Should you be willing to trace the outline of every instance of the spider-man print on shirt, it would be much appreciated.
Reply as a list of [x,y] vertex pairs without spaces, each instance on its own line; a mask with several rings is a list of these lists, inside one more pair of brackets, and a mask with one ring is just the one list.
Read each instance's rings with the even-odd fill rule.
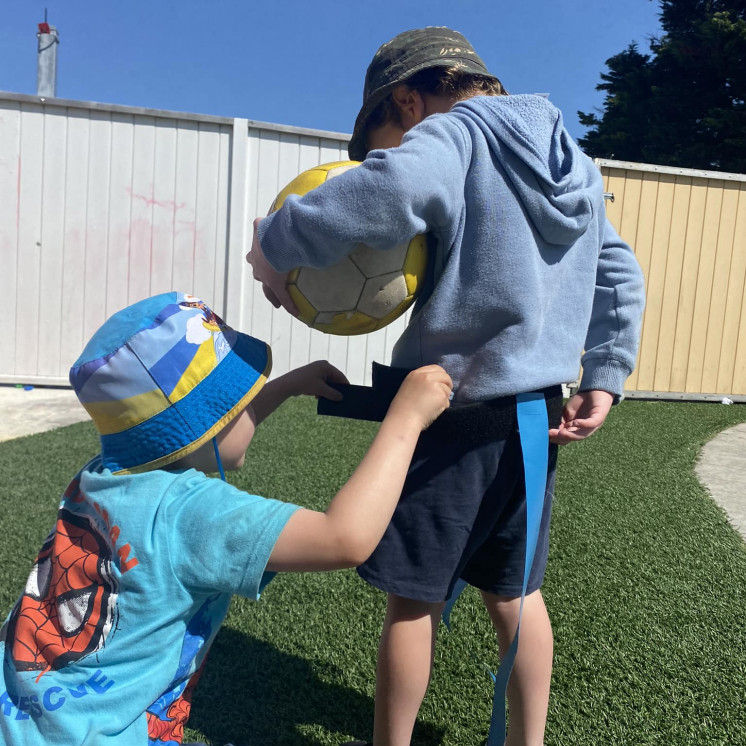
[[164,694],[147,709],[148,733],[151,744],[181,744],[184,726],[189,717],[193,692],[204,667],[207,646],[215,629],[219,626],[227,608],[227,601],[225,597],[214,596],[207,599],[189,622],[183,640],[179,663],[173,679]]
[[28,579],[25,590],[0,634],[17,671],[38,670],[42,672],[57,670],[102,648],[114,621],[118,588],[112,572],[112,548],[91,519],[62,507],[55,528],[43,545]]
[[148,736],[150,744],[182,744],[184,727],[189,717],[191,708],[192,698],[197,682],[203,670],[202,666],[192,677],[184,690],[168,707],[165,711],[156,715],[151,710],[147,711]]

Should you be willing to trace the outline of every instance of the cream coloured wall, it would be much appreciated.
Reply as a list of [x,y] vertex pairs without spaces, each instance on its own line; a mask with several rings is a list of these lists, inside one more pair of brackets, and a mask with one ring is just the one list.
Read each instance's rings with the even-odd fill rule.
[[666,398],[717,398],[746,396],[746,175],[667,168],[646,164],[598,160],[607,192],[615,198],[606,202],[608,216],[623,238],[633,246],[646,278],[647,303],[637,367],[625,387],[633,396],[650,394]]

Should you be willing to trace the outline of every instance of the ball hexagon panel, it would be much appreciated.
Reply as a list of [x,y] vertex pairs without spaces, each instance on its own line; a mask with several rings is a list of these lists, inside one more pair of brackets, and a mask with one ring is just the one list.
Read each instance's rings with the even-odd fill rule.
[[380,250],[374,249],[364,244],[359,244],[348,256],[368,279],[373,277],[393,272],[401,272],[409,247],[409,242],[404,242],[389,250]]
[[363,290],[365,278],[352,261],[347,257],[334,265],[331,276],[329,269],[323,270],[305,267],[299,270],[295,284],[298,289],[318,312],[335,312],[354,311]]
[[378,320],[384,317],[406,301],[409,295],[405,278],[400,270],[371,278],[366,281],[357,305],[358,310]]

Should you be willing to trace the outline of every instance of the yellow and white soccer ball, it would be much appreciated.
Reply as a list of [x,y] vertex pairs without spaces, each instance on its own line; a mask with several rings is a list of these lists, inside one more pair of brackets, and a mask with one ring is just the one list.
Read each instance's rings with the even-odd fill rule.
[[[413,303],[425,277],[427,256],[426,237],[421,235],[390,250],[382,251],[360,244],[340,262],[325,269],[303,268],[292,270],[288,277],[288,291],[299,311],[299,318],[310,327],[326,333],[345,336],[369,333],[382,328],[403,314]],[[358,166],[357,161],[341,161],[319,165],[300,174],[281,191],[270,208],[270,212],[280,209],[289,194],[303,195],[330,179]]]

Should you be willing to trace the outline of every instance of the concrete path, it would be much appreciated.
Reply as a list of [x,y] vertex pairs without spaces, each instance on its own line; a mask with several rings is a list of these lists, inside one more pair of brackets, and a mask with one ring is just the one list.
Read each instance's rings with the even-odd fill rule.
[[30,390],[16,387],[12,386],[0,386],[0,441],[53,429],[89,419],[88,414],[78,401],[72,389],[34,387]]
[[709,491],[714,499],[725,511],[730,521],[746,541],[746,423],[742,423],[720,433],[703,447],[695,467],[696,475]]
[[[695,468],[698,477],[728,516],[731,522],[746,540],[746,422],[720,433],[702,449]],[[30,390],[0,385],[0,441],[31,434],[87,420],[88,416],[71,389],[34,387]]]

